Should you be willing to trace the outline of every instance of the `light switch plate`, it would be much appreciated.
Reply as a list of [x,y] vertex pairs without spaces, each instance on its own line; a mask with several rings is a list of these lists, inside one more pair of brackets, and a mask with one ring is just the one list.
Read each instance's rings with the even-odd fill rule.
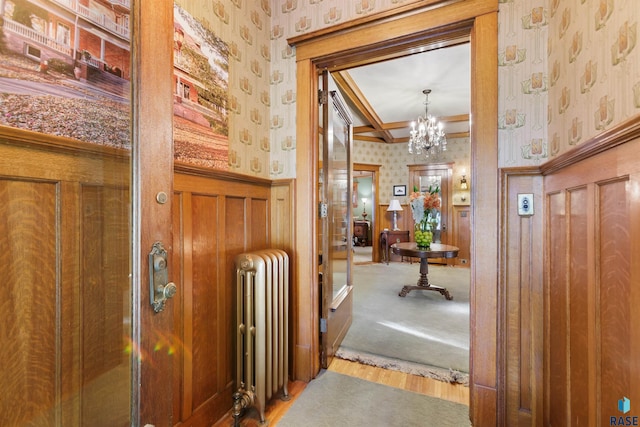
[[518,194],[518,215],[523,216],[528,216],[533,215],[534,211],[533,194],[528,193],[526,194]]

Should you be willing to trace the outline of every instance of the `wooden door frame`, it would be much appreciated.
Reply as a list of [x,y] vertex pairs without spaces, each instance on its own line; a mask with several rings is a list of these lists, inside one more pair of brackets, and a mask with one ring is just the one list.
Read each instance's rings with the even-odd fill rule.
[[[132,212],[132,339],[137,345],[137,351],[132,357],[132,425],[171,426],[173,405],[172,384],[172,354],[162,337],[171,337],[173,333],[172,310],[155,313],[150,303],[148,256],[155,241],[162,242],[169,255],[168,265],[171,267],[173,171],[172,81],[173,65],[173,2],[169,0],[137,0],[132,3],[132,36],[131,40],[132,64],[132,178],[131,182]],[[175,272],[169,271],[169,281]],[[167,305],[176,303],[170,300]]]
[[314,189],[317,181],[317,75],[318,69],[326,67],[332,70],[401,56],[422,48],[435,48],[467,41],[471,42],[471,115],[473,122],[471,129],[471,179],[475,184],[472,189],[471,221],[482,217],[482,227],[472,227],[471,256],[471,285],[470,418],[475,425],[499,425],[504,421],[504,390],[499,390],[505,362],[498,357],[498,340],[501,334],[498,322],[498,236],[498,72],[498,0],[468,0],[448,2],[430,1],[420,2],[289,40],[290,44],[296,48],[297,82],[296,138],[297,142],[297,185],[299,189],[295,202],[296,207],[295,266],[293,306],[293,321],[296,326],[293,337],[293,377],[307,382],[319,373],[318,310],[309,307],[318,307],[316,245],[308,241],[309,235],[316,236],[315,223],[317,200]]

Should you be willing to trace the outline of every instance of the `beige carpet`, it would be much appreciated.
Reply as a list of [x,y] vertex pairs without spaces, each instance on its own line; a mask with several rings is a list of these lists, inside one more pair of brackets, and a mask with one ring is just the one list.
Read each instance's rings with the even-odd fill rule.
[[407,427],[453,427],[470,426],[468,406],[398,389],[329,371],[322,371],[320,375],[309,384],[278,423],[277,427],[326,427],[330,426],[373,427],[402,426]]
[[361,247],[356,245],[353,249],[354,254],[353,255],[353,260],[354,264],[371,263],[372,261],[372,246],[367,246]]
[[446,286],[454,300],[447,300],[438,292],[419,290],[410,292],[405,298],[398,295],[403,285],[416,283],[419,273],[419,263],[393,262],[388,265],[379,263],[353,266],[354,297],[353,322],[336,355],[341,358],[366,364],[434,378],[443,381],[468,384],[469,358],[469,293],[470,271],[466,268],[430,265],[429,276],[431,284]]

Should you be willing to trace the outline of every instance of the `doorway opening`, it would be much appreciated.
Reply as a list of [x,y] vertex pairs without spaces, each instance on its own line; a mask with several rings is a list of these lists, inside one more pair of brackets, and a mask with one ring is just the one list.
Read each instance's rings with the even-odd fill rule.
[[354,243],[353,246],[353,260],[354,264],[367,264],[379,261],[379,213],[377,209],[379,205],[379,187],[380,165],[366,164],[354,162],[353,167],[353,186],[352,190]]
[[[447,301],[439,295],[409,295],[404,298],[398,295],[403,285],[415,284],[420,263],[418,259],[394,259],[390,264],[372,265],[373,252],[365,250],[369,239],[379,240],[381,229],[389,224],[375,220],[370,229],[380,230],[360,245],[354,242],[354,265],[353,274],[354,292],[352,325],[337,353],[338,357],[407,372],[412,372],[450,382],[468,383],[469,366],[469,296],[470,276],[468,266],[460,267],[461,271],[446,270],[446,267],[435,273],[435,281],[449,280],[456,281],[454,302]],[[381,159],[372,158],[381,162],[382,178],[391,190],[389,183],[405,185],[407,189],[400,197],[377,188],[382,204],[368,205],[381,219],[386,213],[388,200],[397,197],[404,206],[402,230],[412,230],[413,221],[408,203],[410,195],[414,188],[425,191],[427,178],[438,177],[442,203],[434,242],[453,245],[452,225],[454,190],[458,187],[452,175],[461,162],[465,168],[470,166],[469,132],[459,132],[460,126],[453,132],[447,130],[453,147],[450,158],[446,152],[437,159],[426,159],[408,154],[405,140],[390,144],[370,138],[360,141],[355,137],[355,144],[361,143],[360,149],[354,150],[354,213],[354,231],[359,240],[359,222],[365,230],[371,215],[361,216],[371,188],[371,175],[360,162],[367,161],[367,156],[358,157],[359,153],[376,151],[375,144],[381,144],[385,153]],[[351,68],[340,70],[344,82],[348,82],[352,91],[365,98],[368,92],[358,87],[358,78],[352,78]],[[441,266],[454,265],[452,259],[431,259],[431,274]],[[425,318],[425,312],[439,312],[438,320]],[[424,353],[437,353],[443,356],[438,358],[420,357]],[[402,125],[397,121],[390,125],[383,123],[383,130]],[[392,60],[379,62],[391,69],[395,68]],[[464,113],[456,112],[457,122],[461,122],[460,116],[468,116],[468,108]],[[370,112],[377,111],[374,102],[367,102]],[[388,85],[395,84],[391,72]],[[452,59],[456,67],[464,66]],[[470,95],[467,95],[467,109],[470,103]],[[468,64],[466,80],[470,80]],[[375,311],[375,316],[369,317],[370,311]],[[378,113],[380,121],[386,117]],[[455,66],[439,64],[445,68]],[[385,93],[384,84],[379,91]],[[414,82],[417,88],[422,82]],[[371,310],[377,304],[378,309]]]
[[[493,2],[479,2],[477,9],[470,9],[459,2],[433,9],[415,8],[415,13],[401,14],[376,21],[359,22],[350,28],[304,36],[288,40],[296,48],[298,101],[296,112],[298,119],[296,137],[298,142],[297,159],[298,170],[297,185],[304,189],[311,189],[317,181],[317,173],[301,173],[317,169],[315,154],[317,124],[314,119],[317,115],[317,73],[319,69],[347,69],[357,64],[407,55],[425,48],[434,49],[466,41],[471,42],[471,114],[473,121],[471,132],[471,165],[469,179],[476,183],[470,192],[475,201],[470,210],[470,218],[483,217],[483,227],[471,230],[471,265],[470,304],[471,340],[471,419],[473,423],[495,424],[499,413],[486,409],[500,407],[498,388],[504,369],[498,349],[498,317],[502,307],[498,298],[498,217],[495,202],[498,196],[497,135],[498,106],[497,101],[497,8]],[[310,380],[320,371],[317,334],[318,312],[307,312],[305,301],[317,300],[315,286],[301,287],[296,298],[300,303],[294,314],[301,321],[294,340],[295,378]],[[317,273],[314,262],[318,255],[314,245],[307,245],[308,224],[303,221],[296,225],[296,247],[300,257],[295,274],[300,283],[312,283]],[[296,197],[296,209],[302,212],[312,212],[318,206],[313,191]],[[482,242],[482,251],[476,247],[475,242]],[[481,141],[481,148],[474,141]],[[480,288],[474,283],[483,283]]]

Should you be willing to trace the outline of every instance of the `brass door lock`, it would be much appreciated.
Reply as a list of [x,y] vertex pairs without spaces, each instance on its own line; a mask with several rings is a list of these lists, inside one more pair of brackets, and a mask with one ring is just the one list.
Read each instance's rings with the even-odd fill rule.
[[152,250],[149,254],[150,293],[150,302],[153,308],[156,313],[161,312],[164,308],[166,301],[177,293],[177,286],[172,282],[168,282],[167,257],[167,253],[160,241],[153,244]]

